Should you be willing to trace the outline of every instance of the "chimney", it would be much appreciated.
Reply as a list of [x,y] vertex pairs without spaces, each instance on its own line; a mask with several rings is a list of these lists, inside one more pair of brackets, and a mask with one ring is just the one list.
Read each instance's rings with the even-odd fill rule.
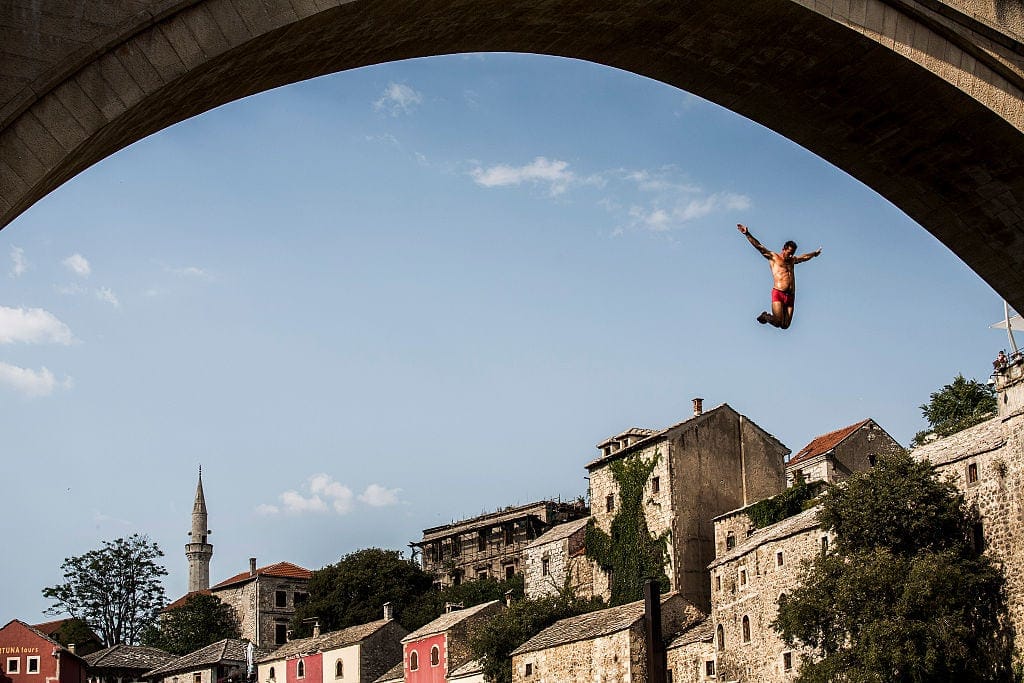
[[385,621],[389,621],[393,619],[393,606],[391,602],[386,602],[383,606],[383,617]]
[[318,620],[314,623],[312,635],[313,638],[317,638],[319,637],[321,632],[320,629],[320,625]]
[[257,561],[255,557],[251,557],[249,560],[249,576],[255,576],[256,574],[257,565],[256,563]]
[[703,398],[692,398],[693,406],[693,413],[694,417],[702,415],[703,411],[702,402],[703,404]]
[[464,603],[445,602],[445,612],[446,614],[456,610],[463,609],[464,607]]
[[72,654],[76,654],[76,644],[74,643],[68,643],[67,648]]
[[513,591],[509,590],[504,593],[505,599],[505,603],[507,607],[512,607],[512,601]]

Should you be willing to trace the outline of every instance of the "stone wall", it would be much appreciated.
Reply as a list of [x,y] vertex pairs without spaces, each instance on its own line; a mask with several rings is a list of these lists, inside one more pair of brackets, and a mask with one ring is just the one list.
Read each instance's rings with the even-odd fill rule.
[[[403,659],[403,647],[401,641],[408,634],[407,630],[395,621],[390,621],[377,631],[362,642],[359,651],[360,666],[359,675],[359,681],[374,681]],[[325,678],[329,678],[333,672],[325,670]]]
[[[624,630],[601,638],[579,641],[548,649],[518,655],[513,658],[513,683],[568,683],[597,681],[638,682],[646,680],[635,676],[635,662],[632,653],[638,636],[630,630]],[[642,632],[639,636],[642,645]]]
[[568,537],[558,539],[547,543],[533,544],[523,552],[524,589],[527,598],[532,599],[557,594],[566,584],[567,575],[569,588],[579,597],[588,597],[592,595],[593,571],[592,562],[583,555],[586,527],[583,526]]

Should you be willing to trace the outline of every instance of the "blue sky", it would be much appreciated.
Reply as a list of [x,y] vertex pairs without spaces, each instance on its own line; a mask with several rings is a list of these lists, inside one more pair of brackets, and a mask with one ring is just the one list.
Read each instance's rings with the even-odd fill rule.
[[[546,57],[502,54],[443,57],[388,64],[307,81],[235,102],[151,136],[92,167],[48,196],[0,232],[0,406],[5,416],[5,557],[0,620],[45,621],[42,588],[60,581],[60,561],[132,532],[146,533],[164,548],[168,598],[180,597],[188,581],[183,553],[198,465],[202,464],[214,546],[213,581],[247,569],[250,555],[263,564],[286,560],[314,569],[364,546],[403,548],[428,526],[546,497],[574,498],[586,492],[585,469],[598,441],[631,426],[661,428],[686,418],[697,395],[710,407],[727,401],[796,451],[817,435],[871,416],[904,445],[923,424],[918,406],[958,372],[984,379],[1005,334],[987,327],[1002,315],[1001,299],[941,244],[872,190],[787,140],[714,104],[654,81],[588,63]],[[768,266],[735,230],[740,221],[773,250],[793,238],[804,252],[823,247],[822,257],[797,267],[799,297],[793,327],[783,333],[753,320],[770,303]]]

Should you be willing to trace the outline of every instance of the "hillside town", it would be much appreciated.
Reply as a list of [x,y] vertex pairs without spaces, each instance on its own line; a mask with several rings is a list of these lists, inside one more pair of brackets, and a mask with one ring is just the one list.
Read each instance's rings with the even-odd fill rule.
[[[802,652],[790,649],[771,626],[780,596],[798,586],[801,562],[825,551],[834,540],[818,522],[816,506],[759,529],[749,514],[754,505],[800,482],[836,484],[875,465],[878,457],[901,446],[871,417],[821,434],[793,454],[764,428],[726,403],[707,410],[696,397],[691,416],[662,430],[631,427],[597,444],[598,453],[587,464],[590,509],[583,502],[539,501],[423,530],[422,538],[410,544],[439,589],[483,578],[509,579],[521,575],[527,599],[553,595],[568,585],[576,596],[610,598],[612,576],[586,552],[588,526],[608,533],[623,499],[614,466],[634,457],[651,464],[642,485],[642,513],[652,536],[667,538],[666,567],[668,590],[657,596],[564,619],[538,633],[511,652],[514,683],[770,681],[782,683],[794,679]],[[254,556],[242,572],[210,584],[210,523],[200,471],[185,552],[189,570],[188,593],[166,607],[172,609],[194,594],[214,595],[233,609],[240,635],[177,657],[156,648],[119,644],[86,654],[77,652],[85,643],[63,645],[54,637],[61,621],[31,625],[16,619],[0,629],[3,683],[160,683],[428,683],[481,683],[487,679],[469,644],[472,635],[508,605],[500,599],[470,606],[450,605],[432,621],[410,632],[397,620],[391,603],[381,604],[378,620],[325,633],[316,622],[310,637],[292,638],[291,624],[297,610],[308,598],[312,571],[284,560],[260,566]],[[1024,478],[1024,364],[1019,357],[998,364],[992,378],[999,409],[994,417],[953,435],[929,440],[910,453],[950,480],[978,510],[977,539],[1005,572],[1010,621],[1017,631],[1024,626],[1024,555],[1018,540]]]

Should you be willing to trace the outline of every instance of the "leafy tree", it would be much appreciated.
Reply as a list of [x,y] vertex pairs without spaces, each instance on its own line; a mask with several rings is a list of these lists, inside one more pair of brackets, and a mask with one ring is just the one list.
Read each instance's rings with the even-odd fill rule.
[[830,549],[802,567],[802,586],[780,599],[775,627],[790,647],[802,644],[814,652],[802,662],[798,681],[807,682],[927,681],[932,682],[1011,681],[1010,646],[1003,575],[975,544],[977,516],[950,482],[939,480],[931,465],[901,452],[881,455],[875,467],[850,478],[844,485],[832,487],[823,495],[819,522],[837,536]]
[[776,523],[796,514],[812,506],[816,496],[820,493],[824,483],[819,481],[808,484],[804,479],[802,474],[798,471],[793,485],[778,495],[762,500],[754,504],[747,509],[747,514],[755,528],[762,528]]
[[74,618],[64,620],[57,631],[49,635],[65,646],[75,643],[77,655],[84,656],[102,649],[102,645],[97,636],[83,620]]
[[668,531],[656,538],[651,535],[643,510],[642,499],[644,486],[661,456],[657,452],[648,461],[637,455],[614,461],[609,467],[618,486],[620,505],[611,525],[610,535],[597,527],[593,519],[588,523],[585,540],[586,554],[610,574],[611,605],[615,606],[643,599],[643,586],[649,579],[658,584],[660,592],[668,592],[670,585],[666,573]]
[[167,574],[164,567],[156,563],[156,559],[164,555],[157,544],[144,535],[135,534],[129,537],[105,542],[102,548],[90,551],[81,556],[66,558],[61,566],[65,582],[42,590],[43,595],[55,602],[45,613],[58,615],[66,613],[85,622],[103,640],[105,647],[120,643],[137,644],[143,629],[154,621],[166,601],[160,578]]
[[475,658],[483,662],[485,679],[493,683],[512,683],[512,669],[511,652],[541,631],[559,620],[600,609],[606,606],[599,598],[585,599],[576,598],[566,584],[557,596],[515,602],[490,619],[484,626],[471,636],[470,645]]
[[965,379],[962,374],[958,374],[951,384],[947,384],[939,391],[931,394],[929,403],[920,406],[923,415],[930,425],[929,429],[917,433],[911,442],[912,446],[921,445],[932,432],[940,437],[951,435],[988,419],[997,411],[997,401],[993,389],[985,384]]
[[192,593],[181,606],[166,611],[161,615],[160,619],[143,633],[142,640],[145,645],[153,646],[174,654],[183,655],[223,639],[241,637],[234,609],[215,596],[202,593]]
[[414,562],[403,558],[401,551],[370,548],[353,552],[341,558],[338,562],[313,572],[309,585],[307,601],[297,609],[291,626],[297,637],[309,634],[312,625],[302,620],[316,618],[324,631],[335,630],[376,620],[382,618],[382,605],[387,602],[391,603],[397,617],[406,628],[414,628],[403,618],[403,610],[433,588],[433,578]]
[[506,594],[510,592],[513,599],[521,599],[524,594],[524,581],[520,574],[508,580],[499,580],[492,578],[470,580],[438,590],[432,589],[422,594],[403,611],[401,623],[408,628],[415,629],[433,620],[443,613],[446,603],[460,604],[466,608],[494,600],[505,600]]

